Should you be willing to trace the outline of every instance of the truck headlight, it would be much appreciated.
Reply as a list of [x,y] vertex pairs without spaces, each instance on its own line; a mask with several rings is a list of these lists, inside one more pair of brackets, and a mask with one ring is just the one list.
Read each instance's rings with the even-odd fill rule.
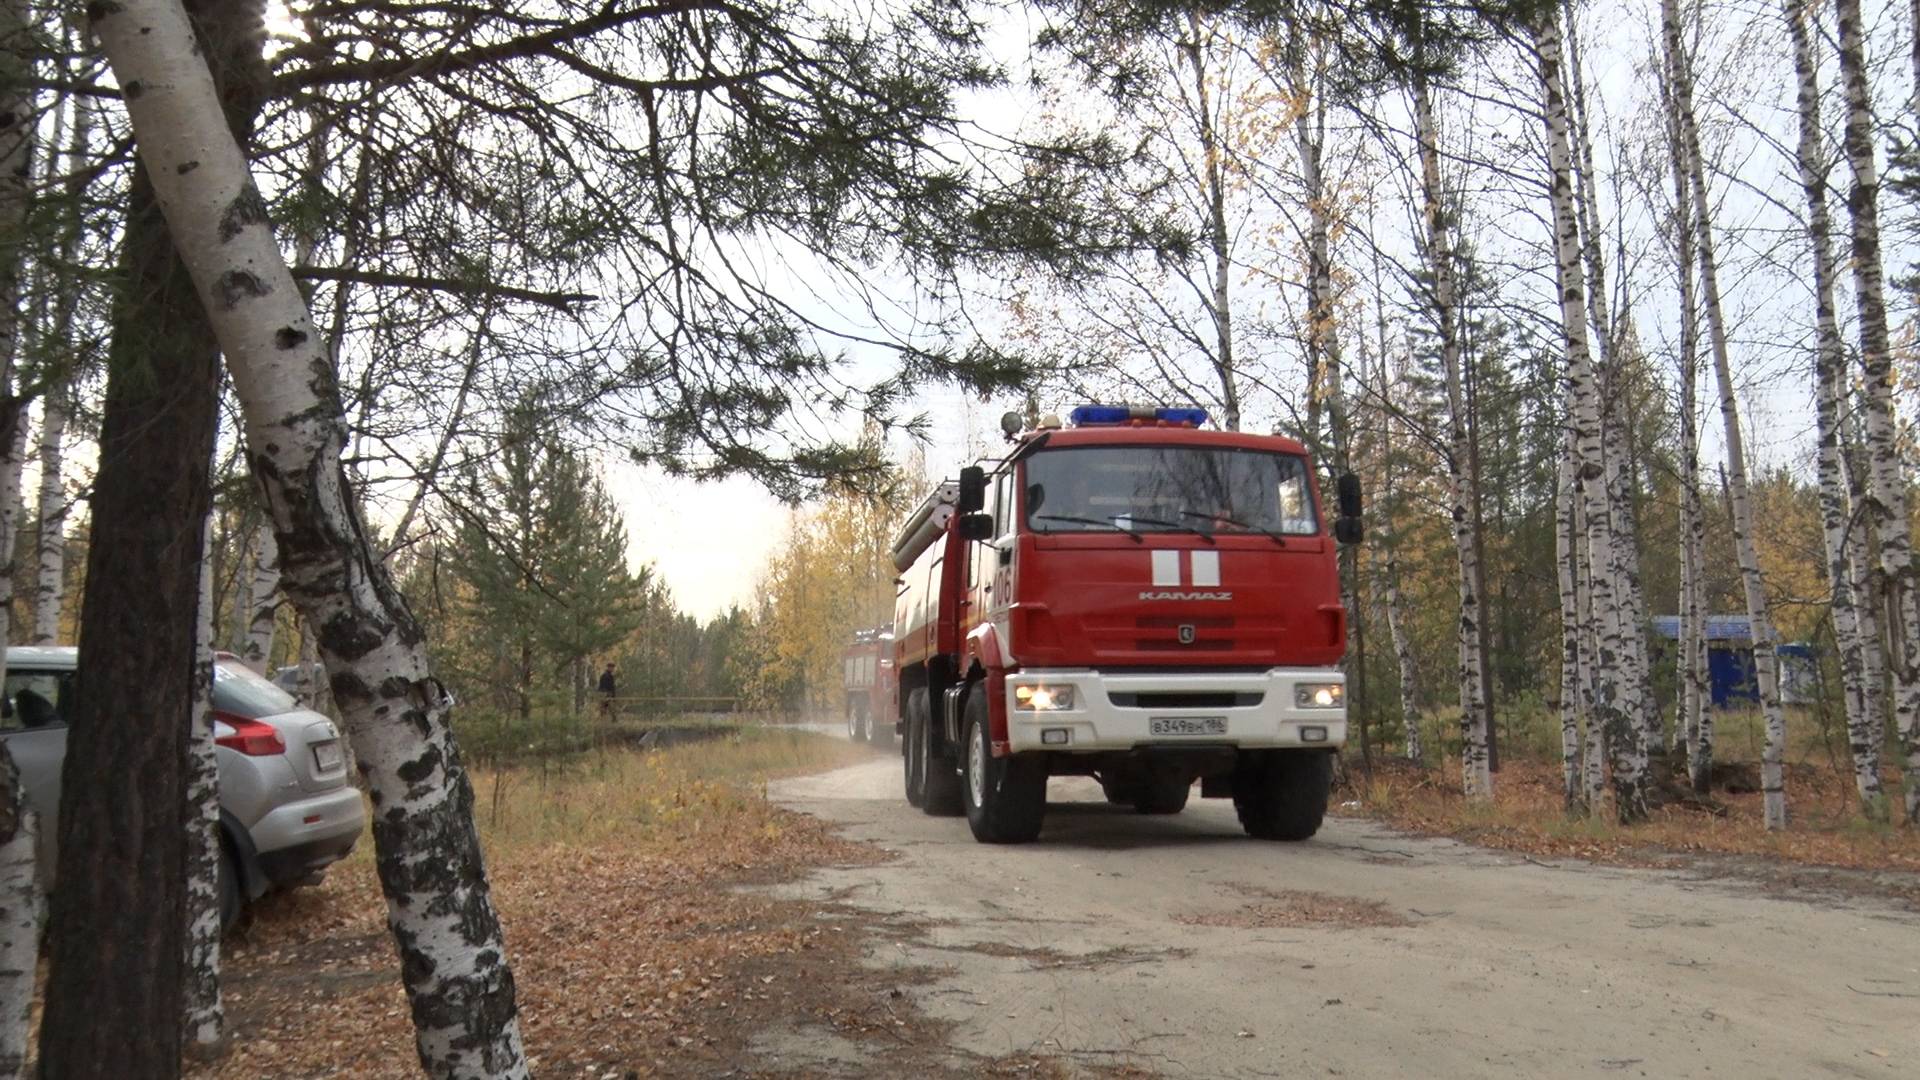
[[1070,685],[1041,685],[1035,686],[1021,685],[1014,688],[1014,706],[1016,710],[1041,712],[1067,710],[1074,707],[1074,687]]
[[1309,709],[1336,709],[1344,706],[1344,685],[1340,683],[1296,683],[1294,694],[1296,708]]

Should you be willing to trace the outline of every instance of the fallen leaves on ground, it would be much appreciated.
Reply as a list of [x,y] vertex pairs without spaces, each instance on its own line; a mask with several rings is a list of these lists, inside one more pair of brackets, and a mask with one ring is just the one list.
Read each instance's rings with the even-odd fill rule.
[[[1789,779],[1790,828],[1779,833],[1765,830],[1761,795],[1756,792],[1714,792],[1714,800],[1726,809],[1718,817],[1686,803],[1658,807],[1648,822],[1619,826],[1604,814],[1569,816],[1562,805],[1562,776],[1558,762],[1507,760],[1495,777],[1495,798],[1489,803],[1470,803],[1461,794],[1458,770],[1422,769],[1400,761],[1378,763],[1370,781],[1356,770],[1347,810],[1375,818],[1411,832],[1452,837],[1495,848],[1548,858],[1570,857],[1605,863],[1662,867],[1680,865],[1676,856],[1749,857],[1789,872],[1795,868],[1836,868],[1847,871],[1920,873],[1920,829],[1869,822],[1860,815],[1848,775],[1808,763],[1796,767]],[[1920,884],[1896,884],[1885,891],[1920,902]]]
[[1335,929],[1406,926],[1410,924],[1406,918],[1379,901],[1300,890],[1276,890],[1244,883],[1235,883],[1228,887],[1250,901],[1228,911],[1206,911],[1177,915],[1176,921],[1189,925],[1241,929],[1308,927]]

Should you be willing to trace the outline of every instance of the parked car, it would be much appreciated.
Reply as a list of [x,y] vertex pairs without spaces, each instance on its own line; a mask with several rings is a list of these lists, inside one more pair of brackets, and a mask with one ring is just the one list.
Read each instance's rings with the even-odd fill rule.
[[[223,926],[232,924],[245,904],[272,890],[319,882],[327,867],[352,851],[366,823],[360,791],[349,782],[346,743],[336,725],[324,715],[299,707],[291,696],[228,654],[216,659],[212,697],[220,791],[220,887]],[[0,713],[0,732],[20,772],[26,799],[41,819],[39,865],[43,885],[51,889],[57,858],[55,836],[69,712],[79,673],[75,647],[10,647]]]

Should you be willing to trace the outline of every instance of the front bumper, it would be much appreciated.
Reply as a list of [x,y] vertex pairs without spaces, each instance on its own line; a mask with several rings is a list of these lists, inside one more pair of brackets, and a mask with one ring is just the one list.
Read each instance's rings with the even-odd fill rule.
[[[1006,675],[1005,686],[1010,751],[1103,752],[1146,746],[1229,746],[1241,748],[1336,748],[1345,744],[1346,708],[1300,708],[1295,703],[1296,684],[1345,683],[1341,671],[1326,668],[1276,668],[1260,671],[1105,672],[1089,669],[1026,669]],[[1019,687],[1073,685],[1075,698],[1071,708],[1038,712],[1015,708]],[[1161,726],[1199,731],[1224,725],[1224,730],[1190,734],[1155,734],[1153,721],[1172,721]]]

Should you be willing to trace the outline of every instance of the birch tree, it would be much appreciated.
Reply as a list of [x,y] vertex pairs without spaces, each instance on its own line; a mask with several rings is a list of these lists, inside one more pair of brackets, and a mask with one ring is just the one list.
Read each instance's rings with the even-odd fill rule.
[[1594,627],[1595,651],[1587,665],[1592,681],[1592,714],[1609,744],[1616,814],[1622,822],[1637,821],[1647,816],[1644,743],[1636,744],[1639,728],[1621,684],[1630,670],[1626,656],[1626,619],[1617,570],[1621,563],[1615,552],[1602,435],[1600,392],[1589,348],[1585,291],[1569,138],[1569,111],[1563,77],[1559,17],[1556,12],[1542,15],[1533,27],[1533,47],[1544,98],[1555,258],[1562,335],[1566,345],[1566,410],[1572,444],[1574,481],[1583,513],[1589,575],[1587,595]]
[[1875,158],[1874,129],[1858,0],[1836,0],[1837,42],[1845,108],[1844,147],[1854,181],[1847,195],[1855,299],[1858,308],[1869,485],[1865,509],[1880,549],[1878,589],[1886,612],[1887,665],[1892,673],[1894,718],[1905,747],[1905,821],[1920,825],[1920,582],[1915,582],[1906,477],[1901,462],[1893,394],[1894,377],[1880,240],[1878,166]]
[[1679,600],[1680,633],[1677,645],[1679,727],[1684,743],[1690,784],[1701,795],[1710,791],[1713,750],[1713,715],[1708,705],[1705,582],[1705,516],[1700,486],[1697,386],[1699,351],[1698,304],[1696,296],[1696,236],[1684,148],[1671,98],[1674,82],[1670,64],[1663,63],[1661,83],[1667,106],[1668,159],[1674,190],[1673,227],[1679,300],[1679,353],[1680,515],[1679,519],[1681,576]]
[[[191,732],[187,781],[186,899],[184,1037],[189,1050],[204,1054],[217,1050],[225,1042],[224,1013],[220,977],[220,940],[223,927],[218,769],[211,697],[213,674],[213,618],[215,606],[211,557],[201,560],[193,688],[189,720]],[[203,551],[211,551],[212,519],[210,514],[203,530]]]
[[[0,740],[0,1080],[16,1080],[25,1075],[30,1011],[34,995],[40,936],[40,904],[36,857],[37,829],[34,814],[26,803],[18,771],[5,742]],[[4,675],[4,659],[0,657],[0,676]]]
[[1476,483],[1468,441],[1466,408],[1462,393],[1458,308],[1455,295],[1453,255],[1448,236],[1448,214],[1440,180],[1438,139],[1430,92],[1425,76],[1416,74],[1411,81],[1421,173],[1422,249],[1431,291],[1431,310],[1438,336],[1446,390],[1449,448],[1445,456],[1448,469],[1451,523],[1458,566],[1459,619],[1457,626],[1457,678],[1461,711],[1463,787],[1469,799],[1490,799],[1494,792],[1488,752],[1488,732],[1484,698],[1479,551],[1473,528],[1472,502]]
[[1807,206],[1806,230],[1811,249],[1816,320],[1815,375],[1818,487],[1832,620],[1841,664],[1844,704],[1856,790],[1869,815],[1884,813],[1885,802],[1880,779],[1881,718],[1868,712],[1865,660],[1858,609],[1853,592],[1848,535],[1851,515],[1844,472],[1840,410],[1847,394],[1845,353],[1837,322],[1834,288],[1835,277],[1826,178],[1828,164],[1821,124],[1817,63],[1809,33],[1805,0],[1786,0],[1783,11],[1793,51],[1798,125],[1797,170]]
[[256,532],[253,543],[253,572],[246,592],[249,616],[240,657],[257,672],[265,673],[270,663],[279,605],[278,589],[279,575],[277,548],[270,522],[263,521]]
[[1787,827],[1786,793],[1784,788],[1785,718],[1780,698],[1776,644],[1754,539],[1754,518],[1746,471],[1745,452],[1716,263],[1700,140],[1693,108],[1690,65],[1681,40],[1677,0],[1662,0],[1662,34],[1672,87],[1671,101],[1681,141],[1691,204],[1698,227],[1697,257],[1726,446],[1728,494],[1732,512],[1735,551],[1751,630],[1756,680],[1767,735],[1761,763],[1766,827],[1772,831]]
[[447,726],[448,701],[432,676],[419,629],[365,534],[340,458],[347,434],[328,355],[275,241],[240,149],[225,124],[214,86],[182,9],[172,0],[136,0],[98,14],[94,26],[120,84],[145,88],[126,100],[142,157],[225,355],[245,418],[250,459],[282,554],[282,589],[305,618],[320,629],[320,649],[375,808],[376,861],[413,1013],[421,1067],[433,1076],[522,1076],[526,1071],[510,970],[472,819],[472,789]]

